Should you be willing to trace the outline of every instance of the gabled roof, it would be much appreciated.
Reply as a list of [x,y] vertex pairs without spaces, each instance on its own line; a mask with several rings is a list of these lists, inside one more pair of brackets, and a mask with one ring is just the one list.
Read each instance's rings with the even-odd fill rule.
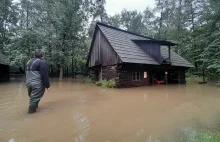
[[7,57],[6,55],[5,57],[5,55],[1,53],[1,50],[0,52],[0,64],[9,65],[9,61]]
[[122,61],[122,62],[129,63],[149,64],[155,65],[159,65],[159,63],[155,60],[147,53],[142,50],[139,46],[132,41],[133,40],[143,40],[150,39],[148,40],[152,39],[144,36],[142,36],[124,31],[120,29],[115,28],[98,23],[98,26],[109,42],[113,48],[119,56]]
[[[119,56],[122,61],[122,62],[127,63],[149,64],[154,65],[160,65],[151,55],[146,52],[133,41],[139,41],[148,41],[146,40],[153,41],[158,41],[152,38],[126,31],[121,29],[106,25],[102,23],[97,23],[96,28],[98,27],[107,39],[115,51]],[[173,66],[190,67],[194,67],[193,65],[179,55],[173,51],[171,49],[171,65]],[[167,59],[168,57],[168,51],[166,47],[161,47],[161,55],[163,59]],[[171,44],[175,44],[170,42],[165,41],[161,41],[162,43],[167,44]]]

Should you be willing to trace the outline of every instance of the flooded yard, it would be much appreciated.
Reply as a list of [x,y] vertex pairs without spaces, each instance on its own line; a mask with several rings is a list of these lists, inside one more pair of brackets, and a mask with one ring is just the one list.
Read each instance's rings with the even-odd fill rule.
[[218,129],[220,117],[220,89],[216,87],[212,87],[207,85],[191,85],[152,86],[123,89],[106,89],[81,83],[68,79],[62,82],[52,81],[50,92],[46,92],[38,108],[37,113],[29,115],[27,113],[29,100],[24,82],[18,81],[0,84],[0,141],[3,142],[89,142],[141,142],[166,141],[175,136],[178,131],[191,129],[198,125],[211,129]]

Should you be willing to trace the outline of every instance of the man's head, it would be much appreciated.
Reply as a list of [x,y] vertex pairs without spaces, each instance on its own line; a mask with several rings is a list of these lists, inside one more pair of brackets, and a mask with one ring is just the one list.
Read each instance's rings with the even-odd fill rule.
[[44,57],[44,52],[42,50],[38,49],[36,49],[35,52],[35,58],[38,58],[43,59]]

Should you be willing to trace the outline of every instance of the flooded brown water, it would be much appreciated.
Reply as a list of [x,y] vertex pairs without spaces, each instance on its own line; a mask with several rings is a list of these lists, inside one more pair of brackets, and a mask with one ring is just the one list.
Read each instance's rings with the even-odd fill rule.
[[197,123],[203,124],[205,127],[215,129],[218,124],[220,109],[220,89],[216,87],[212,87],[205,85],[191,85],[154,86],[123,89],[105,89],[90,85],[83,84],[70,79],[62,82],[52,81],[51,86],[51,92],[46,92],[40,104],[36,114],[28,115],[27,111],[29,100],[24,82],[20,81],[0,84],[0,142],[90,142],[140,142],[165,141],[169,137],[173,135],[179,130],[192,127]]

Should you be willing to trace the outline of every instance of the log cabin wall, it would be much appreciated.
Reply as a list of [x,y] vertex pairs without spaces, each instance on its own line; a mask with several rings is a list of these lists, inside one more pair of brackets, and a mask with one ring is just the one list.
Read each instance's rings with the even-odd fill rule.
[[111,79],[115,80],[119,79],[118,70],[117,69],[117,65],[112,65],[114,66],[102,66],[102,79],[107,79],[107,80]]
[[118,88],[125,88],[132,87],[145,86],[150,85],[150,81],[148,76],[148,78],[144,78],[144,72],[140,71],[140,77],[141,77],[139,81],[136,81],[132,80],[132,72],[126,72],[120,73],[119,78],[118,82],[117,80],[116,83]]
[[[147,66],[143,67],[144,66],[135,66],[129,65],[131,66],[125,66],[118,69],[119,79],[116,81],[117,87],[121,88],[134,87],[150,85],[150,72]],[[140,73],[140,80],[136,81],[132,79],[132,74],[134,72],[136,72]],[[144,72],[146,72],[147,76],[147,78],[144,78]]]
[[180,70],[182,71],[178,71],[178,80],[179,84],[186,84],[185,75],[185,70]]
[[98,81],[98,72],[99,70],[94,68],[93,69],[89,69],[88,72],[89,78],[90,78],[95,81]]
[[121,63],[121,61],[119,57],[112,47],[109,43],[105,36],[102,33],[98,28],[96,32],[94,42],[92,46],[92,49],[89,61],[89,67],[93,67],[98,65],[107,66],[111,65],[115,65],[119,63]]

